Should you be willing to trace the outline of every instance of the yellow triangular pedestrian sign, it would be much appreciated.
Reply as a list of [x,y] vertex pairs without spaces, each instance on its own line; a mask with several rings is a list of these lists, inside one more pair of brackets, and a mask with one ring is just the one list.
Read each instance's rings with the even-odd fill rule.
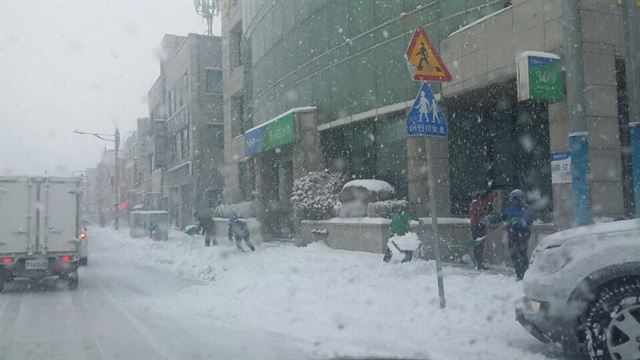
[[407,60],[412,66],[414,71],[413,80],[449,81],[451,81],[452,78],[444,63],[422,27],[418,27],[414,33],[411,41],[406,51],[405,56]]

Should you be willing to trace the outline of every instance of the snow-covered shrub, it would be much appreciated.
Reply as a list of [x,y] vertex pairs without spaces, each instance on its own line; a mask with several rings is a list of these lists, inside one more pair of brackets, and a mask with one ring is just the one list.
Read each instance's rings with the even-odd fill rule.
[[247,202],[243,202],[232,204],[226,204],[220,205],[215,209],[214,214],[215,217],[230,218],[234,213],[243,218],[255,218],[257,214],[257,204],[252,201]]
[[391,214],[400,212],[408,210],[408,202],[405,200],[389,200],[385,201],[373,202],[367,205],[367,217],[390,218]]
[[318,220],[332,217],[333,210],[339,201],[338,196],[344,182],[343,175],[331,172],[328,170],[310,172],[304,176],[294,181],[291,199],[297,219],[301,219]]

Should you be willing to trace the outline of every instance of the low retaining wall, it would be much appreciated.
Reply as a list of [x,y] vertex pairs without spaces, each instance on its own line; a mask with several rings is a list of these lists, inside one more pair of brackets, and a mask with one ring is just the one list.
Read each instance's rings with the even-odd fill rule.
[[[376,253],[383,253],[388,237],[390,220],[382,218],[333,218],[335,219],[317,221],[309,220],[302,221],[298,241],[302,245],[321,240],[327,243],[332,248],[357,251],[364,251]],[[443,244],[442,254],[444,261],[453,262],[461,262],[464,255],[472,253],[470,224],[468,219],[450,218],[439,218],[438,231]],[[506,230],[499,230],[490,234],[485,242],[484,259],[487,264],[511,264],[507,251],[507,237]],[[422,218],[423,224],[412,222],[411,229],[418,234],[422,242],[420,257],[428,259],[434,259],[431,218]],[[537,224],[532,227],[532,232],[529,244],[529,252],[531,253],[541,238],[557,231],[553,224]],[[493,229],[488,228],[488,233]]]

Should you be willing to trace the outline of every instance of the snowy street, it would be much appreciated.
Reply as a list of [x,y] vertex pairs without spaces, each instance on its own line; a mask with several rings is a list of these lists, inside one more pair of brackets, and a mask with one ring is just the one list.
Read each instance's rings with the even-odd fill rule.
[[496,274],[481,274],[454,267],[445,267],[446,310],[439,310],[434,264],[417,261],[407,264],[384,264],[378,254],[334,250],[317,243],[304,248],[278,243],[258,243],[256,253],[241,253],[224,240],[216,247],[204,248],[201,236],[191,237],[174,232],[167,243],[129,238],[125,230],[89,228],[91,250],[88,267],[81,269],[79,290],[31,290],[15,284],[0,295],[0,320],[3,329],[0,338],[0,359],[124,359],[285,358],[386,357],[444,359],[566,359],[552,346],[539,343],[514,320],[514,305],[521,295],[521,290],[512,277]]

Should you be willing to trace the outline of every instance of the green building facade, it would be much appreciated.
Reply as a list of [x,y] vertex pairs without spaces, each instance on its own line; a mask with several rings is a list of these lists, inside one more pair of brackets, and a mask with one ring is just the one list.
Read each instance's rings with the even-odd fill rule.
[[[439,44],[441,39],[463,26],[504,7],[506,1],[484,0],[460,1],[426,1],[409,0],[387,1],[357,0],[353,1],[329,0],[297,0],[263,1],[242,1],[242,61],[244,68],[244,89],[242,129],[247,129],[265,122],[293,108],[304,106],[315,106],[318,110],[318,125],[325,128],[321,132],[322,152],[326,167],[345,172],[355,178],[376,178],[388,181],[396,188],[399,197],[408,198],[407,141],[405,123],[407,102],[414,98],[420,84],[412,79],[404,54],[416,26],[423,26],[434,44]],[[330,126],[335,120],[350,118],[359,113],[361,119],[338,127]],[[399,108],[396,110],[374,111],[386,107]],[[437,92],[440,84],[433,84]]]

